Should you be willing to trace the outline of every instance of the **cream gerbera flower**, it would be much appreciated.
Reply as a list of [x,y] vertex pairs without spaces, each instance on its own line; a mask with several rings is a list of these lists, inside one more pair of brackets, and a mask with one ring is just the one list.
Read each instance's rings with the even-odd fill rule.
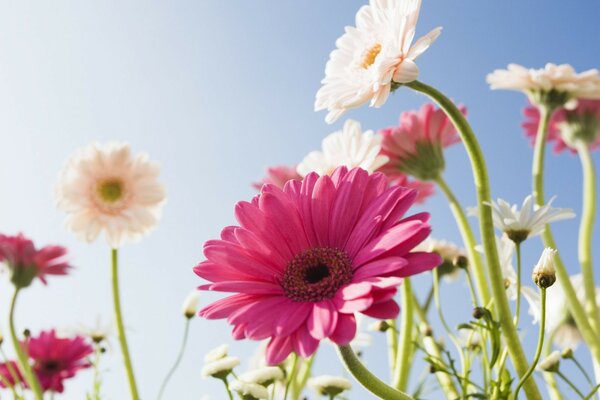
[[135,240],[151,231],[157,224],[166,195],[163,185],[158,181],[159,165],[150,161],[144,153],[133,157],[128,144],[112,142],[105,145],[93,144],[76,152],[68,161],[57,186],[57,203],[59,208],[68,213],[67,226],[82,239],[92,243],[103,230],[110,247],[117,248],[127,240]]
[[363,133],[359,122],[350,119],[345,122],[342,130],[333,133],[327,136],[322,142],[322,151],[314,151],[308,154],[297,167],[297,172],[303,177],[312,172],[316,172],[320,175],[330,175],[338,166],[345,166],[349,168],[359,167],[372,173],[388,161],[388,157],[379,154],[381,147],[381,136],[375,134],[371,129]]
[[345,32],[336,42],[337,49],[331,53],[325,71],[325,77],[322,81],[322,86],[316,94],[315,111],[326,109],[329,111],[325,121],[332,123],[349,109],[358,107],[370,102],[370,106],[379,107],[384,104],[392,88],[393,83],[408,83],[417,79],[419,70],[414,61],[434,42],[441,32],[441,28],[436,28],[412,44],[421,4],[421,0],[371,0],[369,5],[364,6],[356,13],[356,27],[346,27]]
[[555,106],[561,106],[571,99],[600,99],[600,75],[597,69],[588,70],[578,74],[571,65],[565,64],[557,65],[549,63],[542,69],[529,69],[516,64],[509,64],[507,69],[499,69],[488,75],[487,80],[492,89],[501,89],[521,91],[525,92],[533,102],[537,104],[549,101],[556,102]]

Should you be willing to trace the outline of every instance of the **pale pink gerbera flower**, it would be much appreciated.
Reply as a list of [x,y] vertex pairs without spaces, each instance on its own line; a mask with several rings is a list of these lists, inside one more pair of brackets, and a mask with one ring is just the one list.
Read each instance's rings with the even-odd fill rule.
[[200,315],[210,319],[226,318],[232,326],[235,339],[247,338],[257,340],[270,338],[266,353],[268,364],[279,364],[293,351],[305,357],[315,353],[320,340],[327,338],[340,345],[349,344],[356,334],[355,312],[379,319],[395,318],[400,310],[393,297],[402,278],[432,269],[442,261],[437,254],[410,251],[430,234],[427,212],[405,218],[404,214],[414,202],[415,191],[400,187],[388,188],[386,177],[378,173],[370,175],[359,167],[351,171],[341,166],[330,176],[311,173],[302,181],[290,181],[282,190],[272,185],[265,185],[261,193],[250,202],[238,202],[235,214],[239,225],[223,229],[220,240],[207,241],[203,252],[207,259],[194,268],[196,274],[210,282],[199,289],[236,293],[201,309]]
[[87,358],[94,351],[92,346],[81,336],[77,336],[73,338],[61,338],[57,336],[54,330],[43,331],[36,337],[29,338],[24,344],[32,364],[32,368],[38,379],[43,390],[61,393],[64,391],[64,380],[74,377],[79,370],[87,368],[91,366]]
[[[460,141],[459,137],[454,126],[441,109],[437,109],[431,104],[425,104],[417,111],[401,112],[399,125],[383,129],[379,132],[383,136],[381,154],[387,156],[390,160],[379,170],[392,179],[399,174],[408,174],[424,181],[436,179],[443,171],[445,167],[445,162],[443,154],[443,149]],[[465,108],[461,107],[461,112],[466,113]]]
[[111,142],[105,145],[94,144],[82,149],[72,156],[63,172],[57,188],[58,207],[68,213],[67,226],[80,237],[89,242],[94,241],[103,230],[110,246],[116,248],[122,245],[126,239],[134,240],[146,234],[156,226],[166,196],[164,186],[158,181],[159,169],[158,163],[151,162],[145,154],[132,155],[128,144]]
[[574,99],[600,99],[600,75],[596,69],[588,70],[578,74],[571,65],[565,64],[557,65],[549,63],[542,69],[529,69],[516,64],[509,64],[507,69],[498,69],[486,77],[491,89],[500,89],[521,91],[527,94],[530,100],[536,104],[549,104],[553,106],[561,106]]
[[[569,148],[572,152],[576,151],[575,147],[578,140],[584,141],[592,150],[600,147],[600,100],[579,100],[576,107],[570,110],[563,108],[556,110],[552,115],[548,129],[548,142],[554,142],[554,152],[557,153]],[[540,113],[537,107],[529,106],[522,110],[526,119],[522,125],[527,136],[531,139],[531,143],[535,144],[540,121]]]
[[379,107],[385,103],[393,85],[411,82],[417,79],[419,71],[415,61],[435,40],[441,32],[441,28],[436,28],[413,43],[421,4],[421,0],[371,0],[369,5],[363,6],[356,15],[356,27],[346,27],[345,32],[336,42],[337,49],[331,53],[325,71],[325,77],[322,81],[322,86],[316,94],[315,111],[328,109],[326,121],[331,124],[349,109],[359,107],[369,102],[372,107]]
[[47,283],[46,278],[49,275],[66,275],[71,267],[67,264],[66,257],[67,251],[64,247],[52,245],[37,249],[32,241],[21,234],[14,236],[8,236],[0,234],[0,262],[4,262],[7,266],[11,273],[11,280],[17,287],[22,288],[29,286],[35,277],[39,278],[45,285]]
[[298,173],[295,166],[280,165],[267,168],[266,172],[266,176],[259,182],[253,183],[252,186],[258,190],[260,190],[264,184],[272,184],[282,189],[287,181],[295,179],[300,181],[302,178]]

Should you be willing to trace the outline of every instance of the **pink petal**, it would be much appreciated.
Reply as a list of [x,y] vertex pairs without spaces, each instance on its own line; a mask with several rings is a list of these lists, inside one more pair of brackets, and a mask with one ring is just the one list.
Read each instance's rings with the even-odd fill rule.
[[354,282],[360,282],[361,280],[375,276],[381,276],[401,270],[408,264],[407,260],[402,257],[389,257],[374,261],[373,261],[356,268],[352,278]]
[[339,314],[338,323],[336,328],[332,335],[330,335],[330,339],[334,342],[339,345],[346,345],[351,342],[354,338],[356,334],[357,327],[355,318],[353,314]]
[[324,300],[313,304],[312,312],[307,321],[307,326],[310,333],[314,338],[320,340],[326,338],[334,331],[336,326],[338,313],[335,308],[332,302],[328,300]]
[[291,336],[285,337],[272,337],[267,347],[266,352],[266,358],[267,364],[271,365],[275,365],[279,364],[284,361],[293,350],[293,346]]
[[296,333],[296,339],[294,342],[294,349],[300,356],[305,357],[309,357],[314,354],[319,345],[319,341],[311,336],[307,328],[304,326],[298,329]]
[[408,263],[405,267],[395,271],[393,275],[400,277],[407,277],[431,270],[442,263],[442,258],[437,253],[417,252],[413,252],[404,256],[404,257]]
[[396,318],[400,311],[398,304],[393,300],[383,302],[374,304],[368,309],[361,312],[364,314],[373,318],[382,319],[389,319]]

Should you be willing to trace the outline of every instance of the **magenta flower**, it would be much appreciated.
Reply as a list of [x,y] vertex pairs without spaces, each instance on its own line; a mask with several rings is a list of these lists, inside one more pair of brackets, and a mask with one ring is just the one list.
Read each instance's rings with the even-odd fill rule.
[[11,279],[14,284],[21,288],[29,286],[34,278],[37,277],[46,285],[46,275],[66,275],[70,267],[65,259],[67,251],[64,247],[51,245],[37,249],[32,241],[21,234],[14,236],[8,236],[0,234],[0,262],[5,262],[12,273]]
[[340,345],[348,344],[356,334],[355,312],[379,319],[395,318],[400,311],[394,297],[402,278],[432,269],[442,261],[437,254],[410,251],[427,237],[431,230],[426,213],[403,217],[416,198],[416,191],[398,186],[389,188],[386,176],[379,173],[369,175],[364,169],[339,167],[329,177],[310,172],[303,181],[289,181],[282,190],[273,185],[264,185],[261,193],[250,202],[239,202],[234,212],[239,225],[227,227],[221,232],[221,239],[208,241],[203,248],[206,259],[194,268],[194,272],[210,282],[199,289],[236,293],[201,309],[200,315],[209,319],[226,318],[233,327],[233,338],[259,340],[270,338],[266,354],[268,364],[279,364],[293,351],[306,358],[315,352],[321,339],[327,338]]
[[266,172],[266,176],[259,182],[253,183],[252,186],[258,190],[260,190],[264,184],[272,184],[282,189],[287,181],[294,179],[297,180],[302,180],[302,177],[298,173],[295,166],[280,165],[267,168]]
[[3,379],[0,379],[0,387],[5,388],[9,387],[13,387],[16,385],[27,385],[19,369],[19,367],[16,361],[8,361],[0,364],[0,375]]
[[[566,149],[575,152],[574,143],[576,139],[581,139],[587,143],[592,150],[600,147],[600,100],[583,100],[581,99],[577,101],[577,106],[572,110],[568,110],[564,108],[560,108],[553,113],[549,124],[547,141],[554,143],[553,152],[559,153]],[[525,118],[522,126],[532,145],[534,146],[540,121],[540,113],[537,107],[530,105],[523,109],[523,114]]]
[[[460,141],[459,137],[452,123],[441,109],[437,109],[431,104],[425,104],[417,111],[401,112],[399,125],[383,129],[379,131],[383,137],[381,154],[387,156],[390,160],[378,170],[384,173],[392,180],[399,174],[407,174],[415,177],[423,181],[434,180],[443,172],[445,165],[443,154],[443,149]],[[461,111],[466,115],[466,109],[461,106]]]
[[44,391],[52,391],[60,393],[64,392],[64,380],[74,377],[79,370],[92,366],[86,358],[94,351],[91,345],[81,336],[77,336],[73,338],[63,338],[57,337],[54,330],[40,332],[39,337],[32,337],[27,340],[24,345],[32,362],[32,367]]

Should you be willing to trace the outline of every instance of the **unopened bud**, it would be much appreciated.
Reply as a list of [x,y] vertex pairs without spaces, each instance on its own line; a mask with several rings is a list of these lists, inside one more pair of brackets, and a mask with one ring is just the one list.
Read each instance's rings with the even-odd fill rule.
[[453,265],[458,268],[465,269],[467,269],[469,264],[468,259],[466,256],[462,255],[459,255],[455,257],[453,261]]
[[559,369],[561,354],[559,351],[554,351],[548,356],[539,363],[537,367],[540,370],[548,372],[557,372]]
[[197,311],[199,299],[199,292],[195,290],[190,292],[186,298],[182,306],[182,312],[184,316],[188,319],[190,319],[194,317]]
[[420,328],[420,330],[423,336],[430,337],[433,335],[433,330],[431,326],[429,325],[423,324]]
[[382,321],[377,321],[373,323],[369,326],[369,330],[374,331],[384,332],[388,330],[391,327],[387,321],[381,320]]
[[553,285],[556,280],[556,273],[554,263],[554,258],[557,251],[553,249],[549,248],[545,248],[538,262],[534,268],[532,274],[532,278],[538,287],[545,289]]
[[485,308],[481,307],[475,307],[473,310],[472,314],[473,318],[477,319],[478,320],[482,318],[485,314]]
[[23,335],[23,336],[27,337],[26,338],[31,336],[31,332],[30,330],[26,328],[25,330],[24,328]]
[[561,357],[565,359],[572,359],[573,357],[573,350],[570,348],[568,347],[564,349],[561,354]]

